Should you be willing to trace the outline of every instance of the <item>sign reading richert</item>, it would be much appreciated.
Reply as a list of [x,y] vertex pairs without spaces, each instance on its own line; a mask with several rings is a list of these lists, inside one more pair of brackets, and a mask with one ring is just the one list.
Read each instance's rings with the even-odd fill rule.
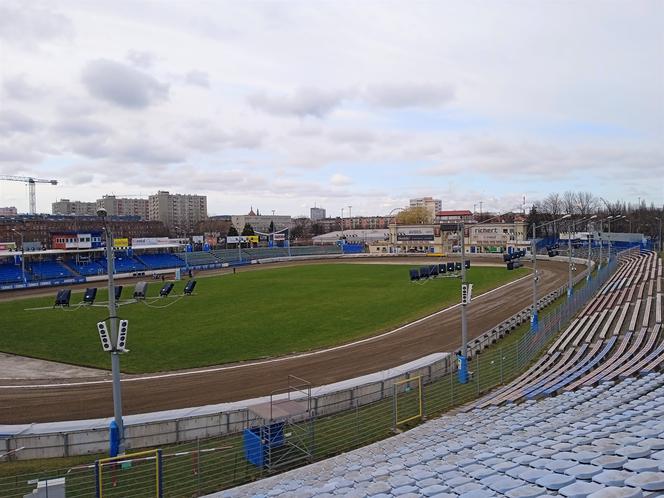
[[397,241],[411,241],[415,240],[430,241],[434,241],[434,233],[433,228],[429,227],[424,227],[420,228],[399,228],[397,232]]

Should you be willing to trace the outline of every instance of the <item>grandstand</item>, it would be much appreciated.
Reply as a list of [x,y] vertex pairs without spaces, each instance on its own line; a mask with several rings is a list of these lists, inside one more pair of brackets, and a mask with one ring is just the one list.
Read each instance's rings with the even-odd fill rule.
[[503,495],[513,498],[559,495],[569,497],[627,497],[660,496],[664,488],[664,373],[656,371],[664,365],[664,331],[662,327],[662,261],[653,253],[644,253],[626,260],[534,365],[510,384],[457,411],[392,438],[310,466],[213,495],[219,497],[252,496],[428,496],[478,498]]
[[194,252],[183,254],[185,253],[179,253],[175,256],[184,264],[186,262],[190,266],[217,264],[221,263],[221,260],[214,255],[214,251],[206,252],[198,251],[200,252]]
[[38,262],[26,261],[26,272],[29,272],[31,280],[47,280],[72,277],[75,275],[65,266],[57,261],[40,261]]
[[106,267],[101,265],[100,262],[92,260],[88,261],[83,261],[67,260],[67,265],[75,271],[82,276],[92,276],[97,275],[106,274]]
[[342,249],[336,245],[330,246],[295,246],[291,247],[291,256],[319,255],[338,254],[343,254]]
[[0,284],[11,283],[20,283],[23,281],[22,270],[20,265],[8,264],[0,264]]
[[647,253],[623,265],[602,288],[598,294],[570,324],[541,358],[516,381],[499,393],[493,395],[477,404],[483,407],[533,398],[579,387],[609,381],[635,373],[640,366],[653,370],[659,363],[650,365],[649,360],[663,362],[662,345],[656,346],[658,341],[663,344],[661,336],[662,308],[662,261],[653,253]]
[[216,262],[230,263],[234,263],[238,262],[242,259],[244,261],[251,259],[248,255],[244,254],[240,257],[237,249],[226,249],[224,250],[214,250],[209,252],[219,261]]
[[[228,249],[208,251],[165,253],[134,252],[132,256],[120,251],[115,253],[115,273],[131,273],[155,270],[172,270],[185,267],[197,269],[215,268],[225,264],[231,265],[264,259],[305,256],[334,255],[343,253],[339,246],[296,246],[289,249],[281,247],[265,248],[244,248],[239,251],[235,249]],[[64,278],[106,275],[107,262],[104,256],[94,259],[96,252],[76,259],[72,258],[65,252],[67,258],[61,261],[52,259],[37,261],[26,258],[26,280],[31,282],[52,280],[57,281]],[[0,264],[0,283],[11,288],[22,286],[23,280],[20,266],[13,263]]]
[[162,254],[143,254],[139,256],[137,255],[133,257],[147,268],[152,270],[176,268],[185,266],[185,262],[175,254],[167,253]]
[[278,247],[271,248],[251,248],[243,250],[243,258],[245,255],[247,259],[264,259],[282,257],[288,257],[289,255],[288,248]]
[[[135,259],[126,255],[120,255],[116,254],[114,259],[114,263],[115,273],[124,273],[144,271],[147,269],[146,266]],[[103,268],[107,268],[107,259],[103,257],[99,259],[99,263]]]

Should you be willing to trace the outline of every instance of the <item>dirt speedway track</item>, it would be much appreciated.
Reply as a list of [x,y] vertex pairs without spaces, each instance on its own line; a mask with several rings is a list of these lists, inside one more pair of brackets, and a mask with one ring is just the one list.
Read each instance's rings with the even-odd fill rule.
[[[241,400],[261,396],[286,387],[288,374],[292,374],[310,381],[315,385],[327,384],[393,367],[435,352],[454,351],[460,347],[460,307],[457,306],[407,326],[391,334],[329,350],[258,362],[251,362],[162,375],[156,374],[123,377],[122,387],[124,415]],[[0,388],[0,424],[11,424],[109,417],[113,415],[111,382],[107,380],[87,383],[78,379],[69,384],[56,384],[51,386]],[[468,310],[469,341],[528,305],[532,298],[532,279],[527,277],[488,294],[474,298]],[[540,271],[539,297],[565,284],[567,278],[567,263],[542,261],[537,263]],[[582,265],[577,265],[577,271],[583,271]]]

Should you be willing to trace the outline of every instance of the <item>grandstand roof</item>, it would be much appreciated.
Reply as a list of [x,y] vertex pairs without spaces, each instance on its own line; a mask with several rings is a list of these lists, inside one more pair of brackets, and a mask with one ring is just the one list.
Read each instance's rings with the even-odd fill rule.
[[[78,253],[99,252],[104,252],[106,248],[103,247],[99,248],[77,249],[54,249],[31,251],[25,251],[25,256],[48,255],[54,256]],[[179,248],[185,244],[171,243],[173,244],[160,244],[144,246],[139,246],[131,248],[135,251],[138,250],[142,251],[147,250]],[[0,257],[8,257],[22,254],[20,250],[14,251],[8,251],[0,251]],[[122,249],[116,248],[117,251]]]

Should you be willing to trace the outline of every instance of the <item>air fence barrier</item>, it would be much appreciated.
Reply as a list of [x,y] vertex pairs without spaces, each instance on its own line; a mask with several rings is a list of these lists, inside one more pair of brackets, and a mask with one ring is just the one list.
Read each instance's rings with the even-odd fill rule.
[[[446,353],[437,353],[390,371],[366,376],[360,385],[343,382],[324,388],[312,389],[312,409],[310,417],[294,425],[310,424],[312,437],[307,443],[307,456],[284,460],[279,470],[326,458],[393,435],[395,427],[393,404],[394,384],[418,376],[422,378],[423,418],[434,416],[473,400],[486,391],[507,383],[528,368],[543,349],[600,288],[613,273],[621,260],[632,254],[621,254],[569,298],[541,315],[538,333],[525,332],[520,339],[503,344],[497,340],[520,323],[528,323],[530,306],[469,343],[469,366],[472,376],[467,384],[458,384],[455,357]],[[244,483],[268,475],[268,471],[246,462],[242,440],[242,430],[262,424],[263,420],[251,416],[248,408],[199,415],[202,408],[188,410],[192,414],[168,420],[140,422],[140,416],[127,416],[126,441],[130,452],[145,448],[162,447],[164,455],[163,482],[165,496],[196,496]],[[0,462],[5,454],[21,448],[5,459],[25,459],[93,454],[103,454],[108,444],[107,421],[90,421],[95,427],[88,430],[71,431],[63,430],[55,433],[29,434],[30,426],[24,427],[26,432],[0,437]],[[37,481],[62,477],[67,480],[67,496],[89,496],[90,483],[94,483],[94,465],[4,477],[0,463],[0,496],[21,497],[34,489]],[[131,484],[136,490],[136,477],[131,474],[131,465],[125,465],[118,471],[117,484],[107,496],[150,496],[128,492]],[[541,306],[567,294],[565,285],[539,300]],[[407,398],[419,393],[400,392],[399,404],[408,407]],[[576,283],[585,279],[585,272],[575,278]],[[380,379],[371,376],[384,375]]]

